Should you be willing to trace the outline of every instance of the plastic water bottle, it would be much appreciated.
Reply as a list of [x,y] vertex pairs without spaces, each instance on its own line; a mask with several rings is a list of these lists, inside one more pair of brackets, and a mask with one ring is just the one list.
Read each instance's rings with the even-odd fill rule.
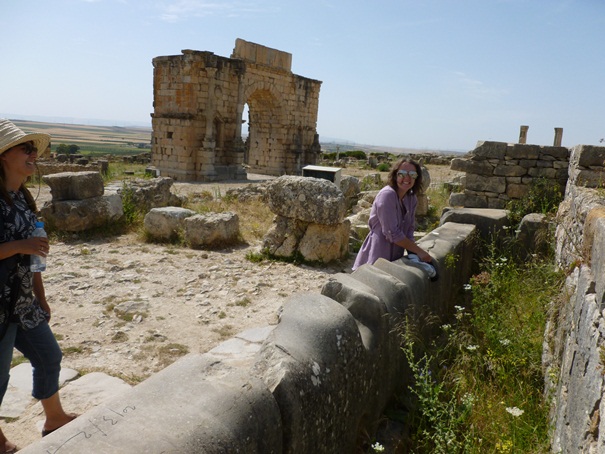
[[[30,272],[41,272],[46,270],[46,257],[40,255],[36,255],[32,254],[30,258]],[[44,222],[38,221],[35,225],[35,229],[32,233],[32,237],[48,237],[44,229]]]

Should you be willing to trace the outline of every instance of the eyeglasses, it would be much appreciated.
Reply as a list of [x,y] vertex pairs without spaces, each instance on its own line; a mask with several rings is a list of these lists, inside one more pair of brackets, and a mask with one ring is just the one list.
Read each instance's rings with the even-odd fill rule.
[[413,179],[417,179],[418,175],[419,174],[415,171],[399,170],[397,173],[397,177],[399,177],[403,178],[408,175]]

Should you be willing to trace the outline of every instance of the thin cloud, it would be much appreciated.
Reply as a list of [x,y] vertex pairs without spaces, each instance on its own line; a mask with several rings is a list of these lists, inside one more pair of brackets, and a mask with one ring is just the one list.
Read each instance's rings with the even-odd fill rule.
[[500,89],[486,86],[482,81],[472,78],[463,72],[455,71],[451,74],[453,74],[455,82],[462,90],[466,94],[482,100],[497,100],[508,94],[508,91],[504,89]]
[[170,3],[164,4],[159,8],[163,11],[161,14],[161,19],[168,22],[177,22],[192,17],[200,18],[212,16],[233,17],[237,17],[248,14],[265,13],[278,11],[280,9],[275,6],[267,6],[257,2],[244,2],[240,1],[224,2],[215,2],[200,0],[177,0]]

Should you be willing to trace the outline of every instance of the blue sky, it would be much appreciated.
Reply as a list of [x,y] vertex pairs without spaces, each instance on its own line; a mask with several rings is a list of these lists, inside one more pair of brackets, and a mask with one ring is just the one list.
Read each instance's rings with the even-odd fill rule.
[[528,143],[552,145],[555,127],[563,127],[563,145],[596,144],[605,136],[605,0],[258,0],[254,1],[146,0],[2,0],[0,14],[2,69],[0,73],[0,115],[34,120],[43,117],[77,123],[96,118],[119,124],[151,125],[153,57],[180,54],[182,49],[208,51],[229,58],[237,37],[291,53],[293,73],[322,81],[317,126],[320,139],[335,138],[368,145],[463,151],[472,150],[478,140],[517,141],[520,125],[529,125]]

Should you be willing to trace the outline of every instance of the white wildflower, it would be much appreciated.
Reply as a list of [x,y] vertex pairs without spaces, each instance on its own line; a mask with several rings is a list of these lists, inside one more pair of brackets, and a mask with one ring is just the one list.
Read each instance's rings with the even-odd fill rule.
[[517,417],[521,416],[524,412],[525,411],[516,407],[506,407],[506,411],[512,415],[512,416]]
[[501,345],[506,346],[510,345],[511,341],[508,339],[501,339],[500,342]]
[[476,401],[477,400],[475,395],[471,393],[465,393],[462,397],[462,401],[464,405],[471,407]]
[[468,345],[466,348],[468,349],[466,350],[473,351],[477,350],[478,346],[479,345]]
[[383,445],[382,445],[378,442],[375,443],[371,445],[373,446],[371,446],[375,453],[376,452],[383,452],[385,448],[384,447]]
[[472,288],[471,284],[464,284],[463,289],[464,287],[464,290],[468,291],[472,289]]

